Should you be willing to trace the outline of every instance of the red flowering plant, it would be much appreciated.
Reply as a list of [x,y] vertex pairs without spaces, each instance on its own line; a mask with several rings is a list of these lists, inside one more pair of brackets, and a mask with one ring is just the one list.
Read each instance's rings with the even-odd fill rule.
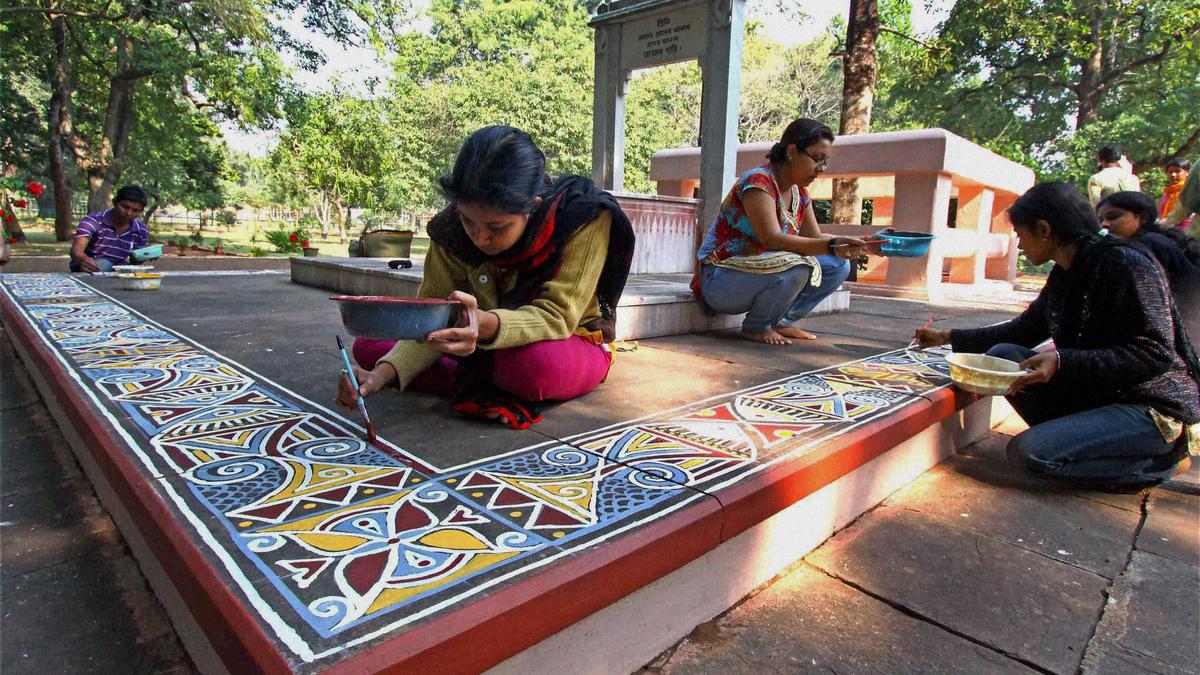
[[24,240],[25,236],[20,224],[16,208],[26,209],[29,203],[26,198],[15,196],[24,192],[32,194],[36,198],[43,194],[45,190],[43,185],[35,181],[22,184],[20,178],[10,177],[0,180],[0,218],[3,222],[3,241],[10,244],[14,244]]
[[303,227],[288,229],[282,222],[273,230],[266,232],[266,239],[278,251],[284,253],[300,253],[302,249],[308,247],[310,235]]

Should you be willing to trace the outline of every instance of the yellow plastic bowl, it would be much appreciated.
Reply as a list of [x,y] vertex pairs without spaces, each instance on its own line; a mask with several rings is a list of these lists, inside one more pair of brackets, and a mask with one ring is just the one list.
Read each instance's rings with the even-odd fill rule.
[[982,354],[954,353],[945,358],[950,365],[950,376],[955,385],[966,391],[982,395],[999,396],[1007,394],[1012,383],[1026,372],[1018,364],[1008,360]]
[[120,282],[121,288],[125,290],[157,290],[160,286],[164,275],[153,273],[137,273],[133,274],[118,274],[117,277]]

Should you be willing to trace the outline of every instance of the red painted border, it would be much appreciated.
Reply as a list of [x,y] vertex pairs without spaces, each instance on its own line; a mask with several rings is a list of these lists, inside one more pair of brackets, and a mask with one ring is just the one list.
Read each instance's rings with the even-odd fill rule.
[[78,436],[86,442],[94,460],[171,582],[206,635],[220,659],[231,672],[291,672],[288,660],[278,649],[261,624],[193,542],[192,534],[180,526],[170,507],[145,477],[123,441],[91,411],[91,407],[72,383],[70,375],[29,323],[20,314],[7,294],[0,292],[0,312],[11,334],[24,353],[38,361],[39,372],[32,373],[50,392]]
[[[348,649],[345,658],[325,668],[330,673],[391,672],[477,672],[495,665],[711,551],[723,542],[768,518],[974,402],[979,397],[944,388],[876,421],[823,443],[821,448],[719,491],[720,503],[710,497],[551,565],[517,582],[409,629],[397,629],[396,635],[370,646]],[[201,552],[123,448],[123,443],[93,414],[53,354],[14,309],[11,299],[1,293],[3,315],[22,344],[54,372],[47,382],[82,438],[92,439],[90,450],[144,537],[224,663],[233,671],[290,671],[288,659]]]
[[822,442],[818,448],[792,460],[782,462],[769,469],[721,490],[716,493],[724,507],[724,521],[723,542],[734,537],[858,468],[956,412],[960,406],[949,388],[932,392],[929,398],[921,398],[899,410],[847,433]]

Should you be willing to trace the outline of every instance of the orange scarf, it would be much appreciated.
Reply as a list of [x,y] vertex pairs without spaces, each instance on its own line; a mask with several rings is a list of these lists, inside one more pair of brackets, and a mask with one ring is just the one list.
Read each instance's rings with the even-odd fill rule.
[[1160,218],[1166,218],[1175,207],[1179,196],[1186,181],[1188,173],[1184,172],[1179,181],[1166,186],[1163,191],[1163,200],[1160,202],[1159,213]]

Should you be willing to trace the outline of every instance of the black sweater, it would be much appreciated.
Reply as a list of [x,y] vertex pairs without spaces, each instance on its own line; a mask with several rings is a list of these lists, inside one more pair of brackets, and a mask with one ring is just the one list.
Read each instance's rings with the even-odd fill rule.
[[1082,244],[1069,271],[1055,265],[1040,295],[1021,315],[1005,323],[977,329],[954,329],[950,341],[955,352],[984,352],[998,343],[1014,343],[1031,348],[1048,338],[1053,338],[1061,358],[1061,365],[1049,384],[1074,400],[1080,410],[1116,403],[1145,404],[1168,416],[1190,424],[1200,420],[1200,393],[1194,373],[1200,370],[1178,317],[1172,312],[1169,292],[1158,265],[1145,253],[1132,246],[1109,239],[1095,239]]
[[1179,245],[1167,236],[1159,233],[1141,230],[1131,240],[1144,246],[1152,253],[1164,270],[1181,319],[1193,345],[1200,344],[1200,268],[1189,259]]

